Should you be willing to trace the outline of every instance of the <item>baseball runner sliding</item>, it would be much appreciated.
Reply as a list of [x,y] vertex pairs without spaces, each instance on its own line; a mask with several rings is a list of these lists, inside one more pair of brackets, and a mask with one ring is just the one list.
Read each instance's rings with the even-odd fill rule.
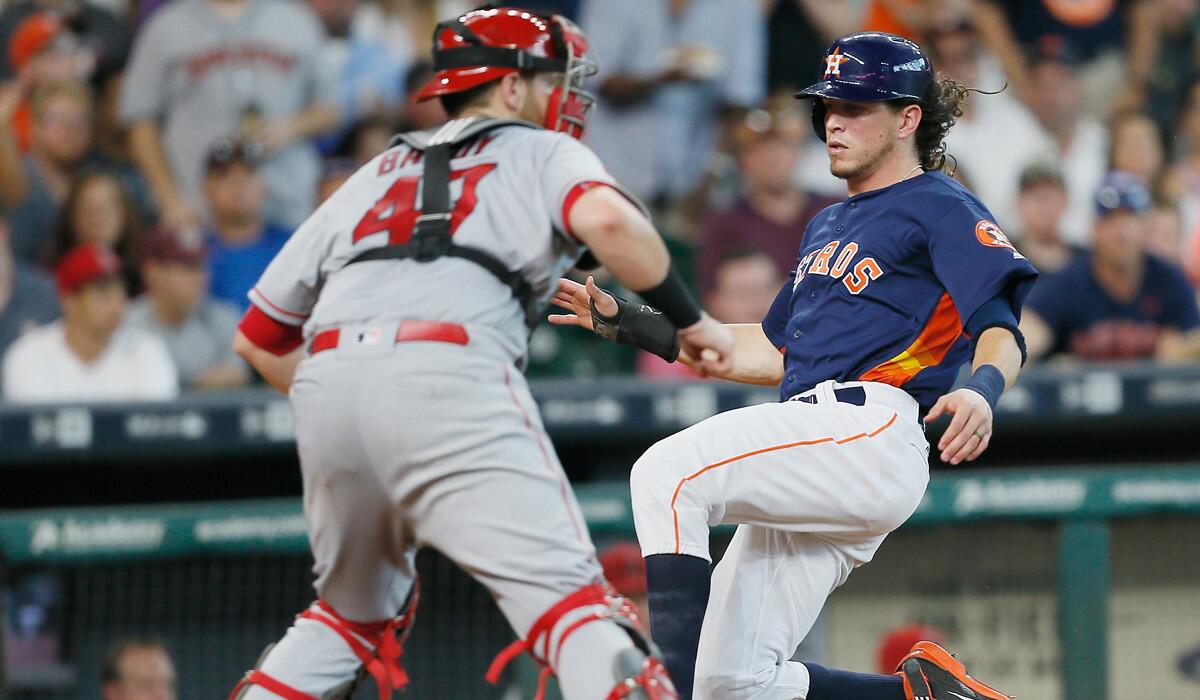
[[[730,381],[779,386],[781,402],[724,412],[655,444],[632,468],[631,489],[637,533],[647,566],[652,632],[681,696],[710,699],[905,700],[1005,700],[1006,696],[968,676],[963,665],[935,643],[919,642],[892,676],[857,674],[790,660],[830,593],[873,556],[885,538],[915,511],[928,482],[928,449],[922,426],[945,415],[953,416],[937,448],[951,465],[975,459],[986,450],[992,435],[992,412],[1000,395],[1015,379],[1026,355],[1018,324],[1021,305],[1037,274],[997,227],[991,213],[972,193],[943,173],[945,137],[968,90],[935,75],[927,55],[914,42],[886,33],[859,33],[835,41],[822,65],[822,80],[796,95],[813,101],[813,127],[827,146],[832,174],[846,181],[849,198],[820,212],[808,226],[793,278],[784,286],[761,324],[729,325],[736,339],[731,369],[698,366],[690,348],[671,348],[672,328],[651,308],[620,302],[593,285],[561,280],[554,303],[572,313],[550,318],[555,323],[581,325],[612,339],[645,347]],[[736,534],[710,579],[709,526],[737,523]],[[974,371],[966,388],[950,391],[960,366],[970,359]]]
[[413,556],[419,546],[434,547],[487,586],[521,640],[499,655],[488,676],[494,681],[509,659],[526,651],[557,676],[567,700],[677,697],[631,607],[606,586],[575,497],[553,451],[522,373],[529,325],[540,317],[559,277],[587,252],[664,313],[670,337],[710,373],[732,369],[733,333],[702,313],[670,268],[666,248],[639,204],[613,181],[594,154],[578,141],[593,99],[579,85],[594,69],[584,35],[569,21],[508,8],[475,11],[439,25],[435,34],[435,76],[419,96],[440,99],[453,119],[437,130],[400,135],[392,147],[362,168],[301,226],[256,284],[234,346],[292,402],[318,597],[234,690],[233,698],[335,699],[349,697],[357,680],[370,673],[383,700],[408,681],[400,662],[401,645],[418,602]]

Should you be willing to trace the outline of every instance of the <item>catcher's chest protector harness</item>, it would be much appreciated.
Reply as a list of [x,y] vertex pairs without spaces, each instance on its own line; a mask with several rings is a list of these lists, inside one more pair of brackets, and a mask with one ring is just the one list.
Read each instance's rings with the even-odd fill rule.
[[450,161],[456,149],[491,130],[505,126],[537,128],[533,123],[517,120],[467,119],[452,121],[433,132],[414,132],[397,135],[388,148],[403,143],[423,154],[424,168],[422,180],[421,213],[417,219],[409,242],[370,249],[352,258],[347,265],[368,261],[410,259],[424,264],[445,257],[464,259],[481,266],[512,290],[513,296],[525,311],[526,322],[530,329],[537,323],[542,307],[535,296],[531,285],[518,273],[509,269],[497,256],[480,248],[453,243],[451,227],[452,214]]

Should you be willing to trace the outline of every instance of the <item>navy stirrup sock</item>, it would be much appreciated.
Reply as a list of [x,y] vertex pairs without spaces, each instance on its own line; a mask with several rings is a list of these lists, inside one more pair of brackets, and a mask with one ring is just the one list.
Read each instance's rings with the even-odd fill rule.
[[691,700],[698,643],[709,594],[710,580],[710,565],[706,560],[688,555],[660,554],[646,557],[646,566],[651,636],[662,652],[664,663],[678,691],[681,700]]
[[806,700],[905,700],[902,677],[895,675],[888,676],[858,673],[825,668],[820,665],[804,662],[810,676],[810,685]]
[[[710,582],[710,564],[703,559],[687,555],[662,554],[646,557],[646,563],[651,634],[663,654],[665,664],[682,700],[691,700],[698,643],[708,598]],[[901,677],[856,673],[831,669],[815,664],[805,663],[811,677],[807,700],[905,700]]]

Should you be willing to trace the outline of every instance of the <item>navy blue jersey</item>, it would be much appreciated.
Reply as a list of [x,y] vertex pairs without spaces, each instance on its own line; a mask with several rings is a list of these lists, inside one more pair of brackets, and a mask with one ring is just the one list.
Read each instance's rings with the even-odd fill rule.
[[1125,42],[1131,9],[1137,0],[1020,0],[991,0],[992,4],[1000,6],[1007,17],[1014,36],[1030,45],[1037,45],[1048,37],[1056,37],[1067,42],[1067,47],[1085,61],[1109,49],[1122,49]]
[[793,280],[783,287],[762,324],[767,337],[785,353],[785,373],[780,396],[786,399],[827,380],[881,382],[906,389],[926,410],[953,385],[958,367],[970,357],[972,342],[964,333],[964,324],[983,303],[1003,294],[1017,316],[1037,273],[999,229],[987,208],[963,186],[938,171],[902,181],[889,187],[857,195],[821,211],[808,226]]
[[1193,291],[1181,270],[1161,259],[1147,255],[1141,286],[1132,299],[1115,300],[1098,283],[1093,273],[1091,253],[1081,255],[1063,270],[1040,281],[1029,299],[1029,308],[1042,318],[1054,333],[1055,341],[1050,352],[1067,352],[1089,360],[1116,360],[1154,357],[1162,330],[1171,329],[1186,332],[1200,325],[1200,317]]

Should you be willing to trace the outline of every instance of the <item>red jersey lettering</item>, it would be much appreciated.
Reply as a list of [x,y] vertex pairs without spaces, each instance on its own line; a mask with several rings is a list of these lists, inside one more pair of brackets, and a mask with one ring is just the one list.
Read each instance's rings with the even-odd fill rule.
[[[356,226],[353,233],[354,242],[371,235],[385,231],[389,232],[388,245],[405,244],[410,238],[417,218],[422,212],[416,208],[416,198],[420,183],[420,177],[398,179],[363,217]],[[462,191],[452,210],[450,230],[452,235],[474,209],[478,201],[476,189],[481,179],[497,167],[496,163],[487,163],[451,173],[450,182],[462,180]]]

